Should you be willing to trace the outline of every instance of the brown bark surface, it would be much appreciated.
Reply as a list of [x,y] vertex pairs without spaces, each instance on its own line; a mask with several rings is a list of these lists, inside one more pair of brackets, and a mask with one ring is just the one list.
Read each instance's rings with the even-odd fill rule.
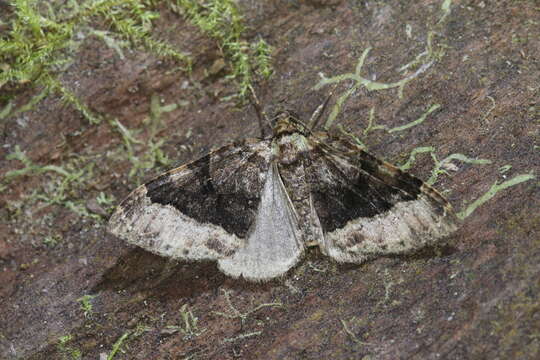
[[[466,219],[444,247],[405,256],[380,258],[363,265],[338,265],[313,248],[285,278],[259,285],[225,277],[213,263],[175,263],[127,245],[106,232],[106,217],[80,215],[63,205],[22,204],[35,189],[47,188],[51,174],[17,177],[0,195],[0,359],[72,359],[79,350],[83,359],[105,359],[122,335],[127,334],[113,359],[537,359],[540,355],[540,281],[539,190],[536,178],[503,190]],[[268,81],[258,80],[255,89],[264,107],[285,102],[305,120],[326,97],[332,86],[314,90],[321,72],[327,77],[353,72],[364,49],[371,47],[360,74],[366,79],[390,84],[415,73],[426,59],[400,72],[432,43],[433,63],[402,87],[372,92],[360,86],[344,104],[335,124],[360,137],[373,153],[393,163],[404,164],[413,148],[433,146],[439,160],[455,153],[493,161],[488,165],[477,165],[454,161],[435,185],[459,211],[487,192],[494,183],[539,170],[538,142],[539,54],[539,9],[535,1],[452,1],[446,14],[441,1],[276,1],[240,1],[247,26],[246,41],[262,37],[273,46],[274,75]],[[158,94],[165,104],[184,103],[175,111],[161,114],[166,126],[156,136],[165,141],[164,150],[177,166],[233,140],[259,136],[258,122],[252,107],[221,100],[235,92],[234,82],[226,81],[227,67],[210,76],[207,70],[223,57],[215,41],[163,6],[155,34],[191,54],[195,62],[191,76],[177,70],[178,64],[158,59],[139,49],[126,52],[123,60],[100,40],[88,39],[60,80],[95,111],[118,120],[129,129],[144,129],[152,95]],[[62,166],[78,156],[96,164],[82,191],[75,195],[83,198],[91,215],[101,213],[94,200],[100,192],[116,196],[116,204],[137,185],[127,175],[131,167],[120,136],[107,121],[91,126],[76,110],[50,95],[35,108],[1,122],[0,175],[21,167],[20,162],[5,159],[19,145],[35,164]],[[398,133],[375,130],[362,138],[372,107],[375,111],[375,124],[393,128],[415,121],[433,104],[441,104],[423,123]],[[430,177],[434,162],[424,153],[410,171],[424,180]],[[341,82],[332,103],[355,83],[349,80]],[[164,168],[150,169],[141,179],[146,182]],[[85,313],[80,299],[86,295],[93,308]],[[20,94],[21,105],[37,93]],[[44,244],[44,239],[55,239],[55,246]],[[72,338],[64,343],[58,339],[68,334]],[[139,145],[137,156],[149,150]]]

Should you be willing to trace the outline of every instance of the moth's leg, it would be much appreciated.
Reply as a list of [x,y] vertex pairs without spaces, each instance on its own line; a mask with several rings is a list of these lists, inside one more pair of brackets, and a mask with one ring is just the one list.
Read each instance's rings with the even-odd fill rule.
[[310,130],[315,130],[316,126],[318,125],[321,118],[329,102],[332,97],[335,90],[337,86],[337,83],[332,89],[327,97],[324,102],[317,107],[311,116],[309,122],[308,121],[308,126]]
[[[263,138],[264,139],[267,133],[265,130],[270,126],[271,128],[271,124],[270,121],[266,116],[266,115],[262,110],[260,104],[260,103],[252,86],[250,84],[249,88],[251,93],[250,100],[251,105],[253,106],[257,115],[258,120],[261,134],[261,138]],[[264,127],[266,123],[267,127]]]

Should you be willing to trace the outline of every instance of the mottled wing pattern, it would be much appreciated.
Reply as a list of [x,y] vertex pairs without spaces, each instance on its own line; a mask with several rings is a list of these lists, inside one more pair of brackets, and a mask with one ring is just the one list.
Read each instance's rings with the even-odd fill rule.
[[132,192],[118,207],[109,222],[109,231],[126,241],[163,256],[187,260],[217,259],[219,268],[228,275],[253,280],[268,280],[284,274],[299,261],[305,246],[318,244],[324,253],[341,262],[361,262],[378,255],[404,253],[435,242],[455,230],[457,221],[448,202],[435,190],[418,179],[371,155],[347,140],[324,133],[310,134],[290,118],[281,118],[275,127],[273,139],[265,140],[254,139],[225,146],[193,162],[163,174]]
[[314,208],[319,218],[324,234],[321,246],[323,252],[341,262],[362,262],[377,255],[405,253],[435,242],[455,230],[457,221],[449,203],[435,190],[418,179],[371,155],[355,145],[343,139],[332,137],[325,133],[309,137],[311,150],[308,154],[310,167],[308,182],[311,188]]
[[261,194],[267,178],[271,155],[271,140],[247,140],[242,143],[227,145],[193,162],[163,174],[132,192],[118,207],[109,222],[109,228],[112,233],[125,240],[157,254],[173,258],[194,260],[203,259],[220,259],[231,256],[240,248],[244,247],[250,230],[256,217],[261,200]]

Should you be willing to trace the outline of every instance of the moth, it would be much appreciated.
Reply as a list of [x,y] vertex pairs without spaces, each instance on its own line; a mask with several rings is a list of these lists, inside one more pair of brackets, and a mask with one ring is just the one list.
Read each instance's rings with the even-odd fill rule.
[[281,276],[298,263],[308,246],[318,246],[322,252],[339,262],[361,263],[376,256],[407,253],[435,243],[457,229],[457,220],[449,203],[433,188],[417,178],[370,154],[349,140],[326,131],[315,132],[290,111],[282,111],[274,118],[273,135],[269,138],[249,139],[224,146],[194,161],[164,173],[136,189],[119,205],[109,221],[109,231],[130,243],[162,256],[181,260],[216,260],[221,271],[234,278],[242,277],[252,281],[265,281]]

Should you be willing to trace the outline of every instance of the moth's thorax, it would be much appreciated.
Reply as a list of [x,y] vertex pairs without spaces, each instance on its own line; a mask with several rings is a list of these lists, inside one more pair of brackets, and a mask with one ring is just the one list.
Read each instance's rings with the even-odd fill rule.
[[285,111],[277,115],[273,131],[274,133],[272,144],[272,153],[274,158],[283,164],[292,164],[299,160],[308,149],[308,142],[306,138],[306,128],[294,115]]
[[288,112],[281,112],[276,118],[274,127],[273,132],[274,138],[277,138],[281,136],[296,133],[305,133],[305,126],[298,120],[292,115]]
[[284,133],[279,137],[275,137],[273,141],[273,157],[283,164],[291,164],[302,160],[305,154],[309,149],[309,143],[306,137],[301,132],[295,132],[290,134]]

